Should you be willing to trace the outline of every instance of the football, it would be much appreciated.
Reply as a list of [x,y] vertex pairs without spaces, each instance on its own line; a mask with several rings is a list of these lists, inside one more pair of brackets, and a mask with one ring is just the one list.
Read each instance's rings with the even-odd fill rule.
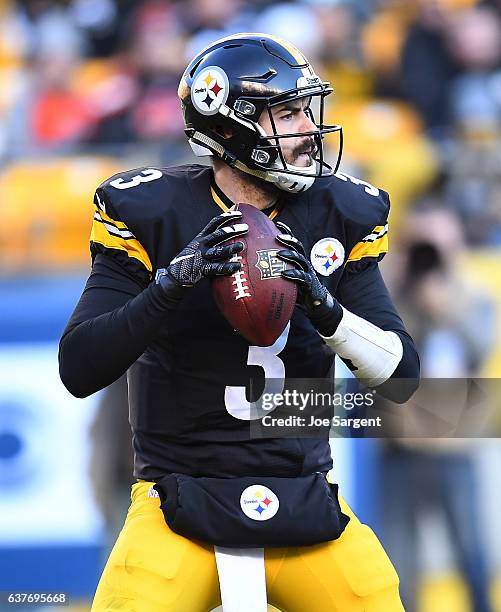
[[275,256],[278,251],[286,248],[277,241],[276,237],[280,232],[273,222],[257,208],[248,204],[238,204],[237,208],[244,214],[241,222],[249,224],[248,233],[233,240],[243,242],[245,250],[233,256],[232,261],[238,261],[241,265],[241,270],[233,275],[214,278],[212,282],[213,295],[220,310],[226,319],[251,345],[262,346],[270,346],[278,339],[292,316],[297,296],[297,287],[295,283],[283,278],[280,273],[288,268],[288,264]]

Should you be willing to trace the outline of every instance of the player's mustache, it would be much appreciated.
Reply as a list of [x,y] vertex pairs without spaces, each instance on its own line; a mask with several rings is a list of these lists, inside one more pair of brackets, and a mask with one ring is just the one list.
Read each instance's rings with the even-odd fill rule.
[[308,153],[313,158],[317,150],[317,147],[313,139],[307,138],[307,139],[294,148],[292,153],[295,159],[304,153]]

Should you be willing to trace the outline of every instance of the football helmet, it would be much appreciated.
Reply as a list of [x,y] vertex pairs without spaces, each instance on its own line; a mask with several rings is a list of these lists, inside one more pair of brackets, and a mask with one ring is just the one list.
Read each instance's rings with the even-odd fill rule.
[[[183,108],[186,132],[195,155],[216,155],[231,166],[269,182],[288,192],[301,192],[310,187],[316,178],[330,176],[337,171],[342,151],[342,128],[338,125],[324,125],[324,100],[334,90],[319,78],[306,58],[288,42],[268,34],[244,33],[222,38],[204,49],[190,62],[181,79],[178,92]],[[272,111],[275,106],[306,97],[305,111],[316,127],[315,131],[296,133],[277,133]],[[296,166],[286,162],[281,146],[283,138],[294,138],[309,136],[315,145],[311,153],[311,164],[306,167]],[[324,135],[335,132],[339,134],[338,154],[334,168],[325,161],[323,143]],[[263,111],[268,113],[273,134],[267,134],[258,121]],[[313,107],[317,107],[318,117],[314,114]]]

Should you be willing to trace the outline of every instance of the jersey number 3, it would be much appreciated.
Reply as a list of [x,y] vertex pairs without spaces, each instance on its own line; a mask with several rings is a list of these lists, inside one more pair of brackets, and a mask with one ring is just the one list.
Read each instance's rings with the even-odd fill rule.
[[120,177],[110,182],[110,185],[115,188],[120,190],[132,188],[144,183],[156,180],[162,177],[162,173],[158,170],[154,169],[145,169],[140,172],[140,174],[133,176],[127,181]]
[[278,356],[286,346],[290,327],[290,321],[280,336],[273,345],[267,347],[249,346],[247,364],[261,367],[264,371],[265,387],[262,395],[256,402],[249,402],[246,397],[246,389],[242,386],[225,386],[225,403],[226,409],[231,416],[240,420],[258,420],[273,410],[275,406],[268,410],[263,409],[261,400],[264,394],[280,394],[283,390],[285,382],[285,366],[283,362]]

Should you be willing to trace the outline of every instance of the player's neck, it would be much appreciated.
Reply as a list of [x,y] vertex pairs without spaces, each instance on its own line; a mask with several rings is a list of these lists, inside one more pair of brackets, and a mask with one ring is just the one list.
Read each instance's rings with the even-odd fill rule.
[[266,183],[229,166],[219,160],[215,159],[213,165],[214,179],[217,185],[226,196],[234,203],[247,203],[261,210],[268,208],[277,200],[278,194],[276,188],[272,185]]

